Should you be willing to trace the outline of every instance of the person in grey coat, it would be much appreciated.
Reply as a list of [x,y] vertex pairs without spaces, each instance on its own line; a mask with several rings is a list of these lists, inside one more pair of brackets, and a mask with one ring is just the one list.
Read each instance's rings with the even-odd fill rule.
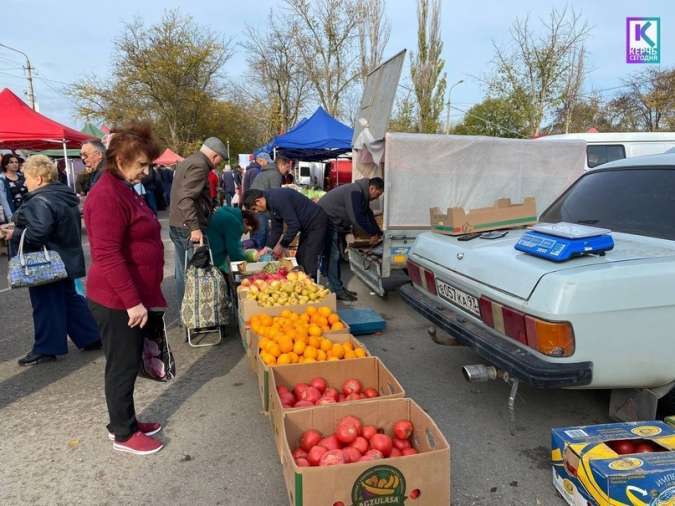
[[374,218],[370,205],[370,201],[378,199],[382,194],[384,189],[384,182],[380,177],[370,178],[364,178],[349,184],[339,186],[330,191],[319,200],[318,204],[330,218],[330,226],[327,235],[323,266],[323,273],[327,276],[331,290],[336,293],[338,300],[356,300],[356,294],[346,289],[341,279],[340,264],[341,259],[340,250],[343,236],[355,229],[370,236],[372,245],[377,243],[382,233]]

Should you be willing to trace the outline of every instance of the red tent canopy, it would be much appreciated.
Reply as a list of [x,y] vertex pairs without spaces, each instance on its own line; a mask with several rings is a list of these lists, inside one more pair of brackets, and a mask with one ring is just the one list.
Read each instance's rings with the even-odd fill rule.
[[87,135],[63,125],[33,110],[10,90],[6,88],[0,92],[0,149],[27,149],[38,150],[62,147],[65,142],[66,148],[79,148],[86,141],[93,138]]
[[166,166],[170,166],[175,164],[185,159],[171,150],[171,149],[167,148],[158,158],[153,161],[154,165]]

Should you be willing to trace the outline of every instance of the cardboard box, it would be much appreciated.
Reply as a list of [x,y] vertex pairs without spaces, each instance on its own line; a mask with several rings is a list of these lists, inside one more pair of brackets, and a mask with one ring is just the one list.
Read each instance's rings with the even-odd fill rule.
[[[254,262],[237,261],[229,263],[232,274],[237,274],[243,277],[249,276],[261,272],[262,270],[269,262]],[[287,268],[294,268],[298,266],[296,258],[292,257],[286,257],[279,261],[285,261]],[[245,264],[245,271],[241,270]]]
[[522,204],[512,204],[510,199],[498,199],[493,207],[471,209],[468,213],[462,208],[456,207],[447,209],[447,214],[443,213],[441,209],[436,207],[430,209],[430,222],[433,231],[439,233],[447,235],[459,235],[468,233],[518,227],[532,224],[537,222],[536,203],[534,197],[527,197]]
[[303,312],[307,307],[312,306],[318,307],[323,306],[327,306],[335,313],[337,309],[337,301],[336,296],[332,291],[328,295],[319,301],[302,305],[289,305],[273,307],[264,307],[259,305],[257,301],[239,297],[239,316],[245,321],[249,321],[251,317],[257,314],[268,314],[274,316],[278,315],[285,310],[289,310],[295,312]]
[[[254,332],[251,344],[255,352],[255,368],[258,379],[258,387],[263,409],[266,414],[269,410],[269,396],[271,380],[270,379],[270,370],[275,367],[297,367],[305,364],[290,364],[282,366],[268,366],[264,364],[258,353],[258,342],[257,337]],[[360,347],[366,350],[367,355],[370,356],[370,354],[366,347],[352,335],[347,333],[333,334],[329,337],[333,342],[342,343],[350,341],[354,347]],[[352,360],[359,360],[357,359],[344,359],[336,362],[343,364]]]
[[[343,361],[318,362],[316,363],[278,366],[271,368],[269,394],[270,399],[269,406],[270,417],[279,454],[281,455],[283,446],[283,413],[307,408],[283,408],[277,390],[277,386],[284,386],[292,390],[297,383],[309,383],[313,378],[322,377],[327,381],[328,385],[339,390],[347,379],[354,378],[360,380],[364,388],[375,388],[380,394],[379,399],[401,398],[405,397],[405,390],[377,356]],[[339,405],[365,402],[363,401],[345,401]],[[325,406],[317,406],[316,410],[321,409]]]
[[[345,505],[362,506],[393,504],[415,504],[430,506],[448,506],[450,502],[450,448],[445,438],[433,420],[411,399],[385,399],[358,402],[348,405],[338,404],[324,407],[289,411],[284,416],[284,436],[282,458],[283,469],[291,506],[333,505],[341,503]],[[415,427],[413,443],[420,454],[411,456],[325,467],[297,467],[291,454],[303,432],[309,429],[315,429],[327,435],[333,433],[338,420],[349,415],[359,417],[364,424],[371,424],[383,428],[390,434],[394,423],[401,419],[410,419]],[[367,479],[374,477],[394,483],[388,488],[368,489]]]
[[[675,428],[660,421],[645,421],[561,428],[552,429],[552,449],[553,481],[556,488],[567,503],[574,506],[591,504],[604,505],[660,505],[672,504],[675,499]],[[619,445],[629,443],[636,451],[638,445],[650,445],[654,452],[620,454]]]

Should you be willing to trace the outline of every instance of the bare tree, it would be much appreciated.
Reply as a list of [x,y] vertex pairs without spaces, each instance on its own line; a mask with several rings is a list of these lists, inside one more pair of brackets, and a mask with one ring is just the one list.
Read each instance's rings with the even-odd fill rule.
[[548,20],[541,20],[546,32],[542,36],[536,36],[531,29],[528,17],[516,20],[511,29],[511,37],[515,46],[511,53],[493,41],[496,54],[496,74],[491,85],[491,91],[501,96],[521,95],[526,99],[521,105],[527,112],[529,133],[533,136],[539,135],[539,129],[545,117],[557,107],[571,69],[579,59],[570,56],[579,51],[590,30],[589,25],[574,11],[566,8],[561,11],[553,9]]
[[343,112],[343,101],[346,93],[360,76],[356,46],[356,28],[359,18],[355,13],[358,9],[354,0],[284,0],[294,21],[287,29],[301,56],[305,73],[318,100],[327,112],[334,116],[341,116]]
[[581,89],[584,81],[586,69],[585,68],[585,49],[582,44],[578,49],[571,51],[569,55],[570,60],[566,74],[564,77],[564,82],[560,99],[561,105],[559,112],[564,128],[564,133],[569,133],[573,118],[573,113],[577,104],[579,103]]
[[443,73],[444,61],[441,56],[443,44],[440,33],[440,0],[418,0],[418,54],[411,53],[411,77],[417,101],[418,123],[418,131],[425,133],[435,133],[439,131],[440,125],[439,119],[443,109],[445,91],[447,83],[445,73]]
[[367,75],[381,63],[383,56],[384,50],[389,40],[391,29],[390,23],[385,15],[385,0],[359,0],[357,6],[357,12],[359,20],[357,25],[359,46],[361,81],[364,86]]
[[250,70],[248,81],[257,84],[257,90],[246,90],[252,94],[262,94],[256,98],[262,103],[267,104],[269,111],[269,134],[274,135],[286,131],[296,123],[300,114],[303,110],[309,95],[309,82],[300,53],[296,45],[288,43],[286,29],[277,23],[270,11],[268,26],[263,34],[250,27],[246,27],[247,40],[241,44],[247,53],[247,60]]

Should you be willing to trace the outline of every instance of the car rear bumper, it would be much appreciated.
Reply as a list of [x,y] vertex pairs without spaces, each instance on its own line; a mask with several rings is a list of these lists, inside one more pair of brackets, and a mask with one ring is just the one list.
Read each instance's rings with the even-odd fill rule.
[[459,310],[438,303],[409,284],[400,288],[400,293],[403,300],[436,325],[444,330],[459,342],[473,349],[485,360],[496,367],[507,372],[513,377],[539,388],[557,388],[589,385],[592,380],[592,362],[563,363],[546,361],[533,353],[528,352],[503,336],[486,327],[473,322]]

